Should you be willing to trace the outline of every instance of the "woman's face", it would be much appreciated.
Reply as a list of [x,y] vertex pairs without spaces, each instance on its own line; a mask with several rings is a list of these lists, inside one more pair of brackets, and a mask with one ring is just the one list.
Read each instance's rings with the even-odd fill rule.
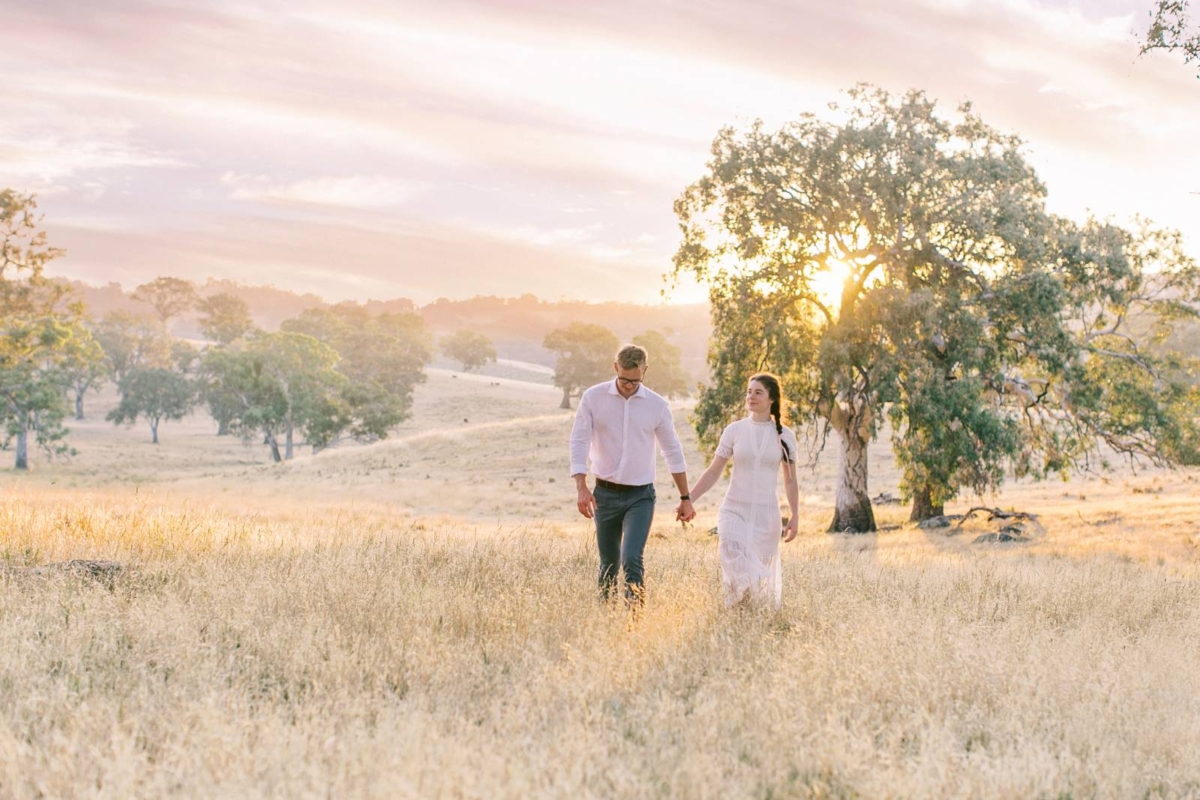
[[766,386],[755,380],[751,380],[748,384],[746,392],[746,397],[745,401],[747,410],[752,413],[769,413],[771,408],[771,401],[770,394]]

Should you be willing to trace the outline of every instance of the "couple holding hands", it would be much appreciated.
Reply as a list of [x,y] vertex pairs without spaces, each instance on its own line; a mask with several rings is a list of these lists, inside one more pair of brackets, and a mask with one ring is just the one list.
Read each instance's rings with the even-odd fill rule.
[[[616,589],[618,569],[624,570],[627,600],[638,605],[644,602],[643,555],[655,508],[656,441],[661,449],[681,497],[675,516],[689,522],[696,516],[693,504],[715,485],[726,465],[732,460],[732,478],[718,515],[719,553],[725,602],[730,606],[744,601],[759,602],[778,608],[781,603],[780,539],[789,543],[797,534],[798,488],[796,473],[796,437],[792,430],[782,425],[782,399],[778,378],[765,372],[750,377],[744,401],[748,416],[729,424],[722,433],[713,461],[689,489],[685,461],[668,402],[642,384],[648,365],[647,350],[634,344],[621,347],[614,363],[615,378],[587,389],[581,397],[570,437],[571,471],[578,490],[578,511],[594,522],[600,560],[599,583],[602,597],[609,598]],[[781,525],[777,487],[782,472],[790,513],[786,525]],[[594,492],[587,485],[588,459],[596,477]]]

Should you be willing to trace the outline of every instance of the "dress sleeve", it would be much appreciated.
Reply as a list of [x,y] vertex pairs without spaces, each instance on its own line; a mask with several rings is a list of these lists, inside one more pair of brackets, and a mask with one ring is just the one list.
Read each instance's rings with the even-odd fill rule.
[[727,459],[732,458],[733,454],[735,437],[734,427],[731,423],[722,432],[716,451],[717,456]]

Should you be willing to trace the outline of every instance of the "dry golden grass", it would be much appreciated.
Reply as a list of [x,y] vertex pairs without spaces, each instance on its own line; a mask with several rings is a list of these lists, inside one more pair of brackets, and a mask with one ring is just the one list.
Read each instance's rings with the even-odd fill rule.
[[[826,536],[828,463],[807,476],[802,536],[784,548],[784,607],[778,614],[721,608],[715,542],[707,534],[721,491],[690,529],[671,523],[667,488],[647,553],[649,605],[639,620],[594,600],[595,553],[590,530],[571,510],[563,441],[571,416],[556,411],[554,393],[436,375],[418,396],[418,415],[395,442],[328,452],[275,469],[258,449],[215,437],[202,418],[163,427],[158,449],[143,431],[87,422],[76,430],[80,457],[24,476],[0,476],[0,563],[11,568],[79,558],[119,559],[127,568],[110,582],[0,568],[0,796],[710,797],[1200,797],[1200,500],[1194,473],[1156,474],[1015,487],[991,501],[1041,513],[1046,532],[1028,546],[973,546],[982,523],[944,533],[903,526],[904,509],[880,508],[881,523],[901,526],[876,536]],[[894,489],[894,469],[880,450],[872,489]]]

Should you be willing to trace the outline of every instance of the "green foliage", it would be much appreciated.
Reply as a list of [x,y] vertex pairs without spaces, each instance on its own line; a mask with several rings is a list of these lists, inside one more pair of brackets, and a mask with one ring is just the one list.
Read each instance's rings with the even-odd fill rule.
[[632,343],[643,347],[647,350],[649,368],[644,380],[647,386],[657,393],[667,398],[684,397],[689,394],[689,381],[681,365],[681,354],[679,348],[672,344],[664,334],[656,330],[650,330],[633,338]]
[[329,345],[339,356],[337,371],[347,379],[343,400],[350,410],[349,431],[358,438],[385,438],[389,431],[411,415],[412,397],[416,386],[426,380],[424,369],[432,357],[432,338],[420,317],[408,311],[371,316],[362,307],[346,304],[329,309],[312,309],[282,324],[282,330],[309,335]]
[[488,337],[480,333],[464,329],[444,338],[441,343],[441,349],[445,355],[460,362],[465,372],[495,361],[497,356],[496,350]]
[[205,337],[219,344],[226,345],[251,332],[255,327],[250,315],[250,306],[244,299],[228,293],[218,293],[199,300],[196,305],[201,314],[199,322],[200,329]]
[[170,319],[195,306],[196,300],[195,286],[189,281],[173,277],[158,277],[152,281],[137,287],[132,298],[148,303],[154,308],[159,320],[165,328]]
[[[876,434],[882,416],[890,416],[905,493],[925,495],[939,505],[966,487],[980,492],[998,485],[1008,467],[1035,477],[1084,465],[1103,443],[1135,456],[1156,460],[1185,458],[1194,419],[1156,417],[1150,410],[1186,406],[1137,337],[1122,325],[1134,307],[1154,320],[1151,336],[1166,337],[1174,321],[1193,313],[1196,279],[1175,235],[1145,229],[1135,235],[1095,220],[1078,230],[1044,212],[1044,187],[1023,157],[1019,140],[988,127],[964,104],[954,119],[944,118],[921,92],[896,97],[859,86],[835,124],[808,115],[772,134],[757,123],[744,133],[723,129],[714,142],[708,174],[687,189],[676,205],[685,238],[675,258],[675,273],[693,275],[709,286],[714,329],[709,361],[715,382],[701,393],[694,416],[702,443],[712,448],[721,429],[740,408],[745,379],[764,367],[780,374],[797,418],[822,424],[818,446],[832,428],[851,453]],[[866,504],[866,461],[842,466],[839,507]],[[1119,381],[1115,370],[1140,374]]]
[[148,422],[152,433],[152,442],[158,444],[158,427],[162,420],[178,420],[191,411],[195,400],[195,387],[192,381],[177,372],[162,367],[131,370],[120,382],[119,387],[121,398],[119,405],[107,414],[107,419],[117,424],[126,423],[132,425],[140,415]]
[[168,368],[172,362],[172,340],[162,323],[157,319],[120,310],[107,313],[96,326],[95,337],[103,349],[110,375],[118,383],[132,370],[142,368]]
[[5,432],[5,447],[16,438],[16,469],[28,469],[27,442],[32,433],[35,443],[53,455],[70,452],[64,441],[65,394],[70,378],[65,368],[74,352],[73,341],[87,335],[80,324],[81,306],[67,303],[65,286],[45,279],[44,266],[64,251],[49,246],[45,232],[37,229],[41,219],[37,214],[35,197],[8,190],[0,191],[0,422]]
[[229,348],[210,348],[203,353],[200,367],[201,381],[200,394],[224,432],[237,433],[248,439],[255,434],[266,435],[276,461],[280,460],[275,436],[283,427],[288,411],[288,402],[282,386],[264,369],[263,360],[243,347]]
[[83,399],[88,390],[98,386],[110,375],[110,368],[102,348],[89,328],[79,324],[75,329],[75,333],[69,341],[62,365],[67,383],[74,395],[76,412],[76,419],[83,419]]
[[615,334],[604,326],[573,321],[568,326],[551,331],[544,339],[543,347],[559,355],[555,366],[554,385],[563,390],[562,408],[570,408],[570,399],[580,394],[583,390],[612,376],[612,366],[619,343]]
[[1144,54],[1153,50],[1176,51],[1183,54],[1185,62],[1200,61],[1200,31],[1189,21],[1188,10],[1189,0],[1158,0],[1140,52]]
[[172,367],[181,374],[187,375],[195,369],[200,356],[200,351],[190,342],[180,339],[173,339],[170,343],[170,359]]
[[1108,465],[1095,445],[1102,443],[1112,452],[1134,461],[1148,461],[1161,466],[1200,463],[1200,393],[1194,379],[1200,369],[1197,351],[1164,346],[1180,331],[1200,320],[1200,266],[1185,253],[1179,232],[1159,229],[1139,218],[1130,230],[1091,218],[1082,226],[1056,219],[1055,260],[1050,268],[1063,287],[1058,320],[1071,339],[1062,359],[1046,358],[1039,343],[1015,341],[1008,358],[1028,375],[1043,374],[1029,383],[1041,387],[1036,402],[1025,404],[1024,417],[1029,423],[1026,459],[1045,458],[1045,465],[1022,463],[1021,468],[1059,470]]
[[[248,437],[261,434],[271,449],[273,461],[290,458],[294,431],[304,432],[308,443],[319,449],[325,446],[351,424],[350,408],[344,397],[348,379],[337,371],[338,354],[329,346],[309,335],[288,331],[262,335],[231,348],[213,348],[203,355],[201,372],[205,380],[204,395],[211,407],[215,401],[219,412],[232,431]],[[278,451],[281,436],[287,446],[283,455]]]

